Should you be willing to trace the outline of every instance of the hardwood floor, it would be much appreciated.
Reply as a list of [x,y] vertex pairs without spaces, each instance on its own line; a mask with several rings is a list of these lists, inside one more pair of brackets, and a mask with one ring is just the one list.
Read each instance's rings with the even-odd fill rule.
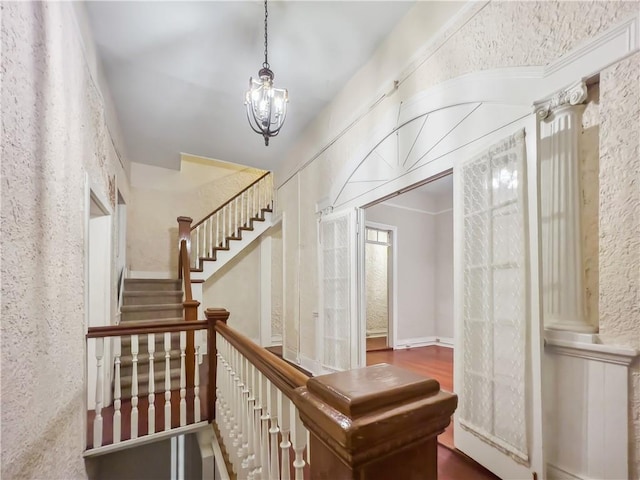
[[[367,365],[373,365],[381,363],[389,363],[435,379],[439,382],[442,390],[453,392],[453,349],[439,346],[424,347],[401,350],[373,351],[367,353]],[[440,480],[464,480],[468,479],[489,480],[494,480],[498,478],[471,459],[455,450],[453,424],[450,424],[442,435],[438,436],[438,467]]]

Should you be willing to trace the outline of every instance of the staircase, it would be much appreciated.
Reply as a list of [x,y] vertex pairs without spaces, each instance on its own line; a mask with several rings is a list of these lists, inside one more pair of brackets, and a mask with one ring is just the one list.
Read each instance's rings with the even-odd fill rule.
[[191,227],[192,218],[179,217],[179,241],[185,239],[190,243],[191,279],[192,283],[201,283],[207,280],[245,248],[272,226],[273,183],[271,173],[267,172],[216,210]]
[[[121,308],[121,325],[143,324],[148,321],[161,322],[174,322],[183,320],[183,299],[182,284],[181,280],[165,279],[124,279],[123,304]],[[131,398],[133,359],[131,347],[131,337],[123,337],[121,343],[120,371],[121,375],[121,399]],[[137,359],[138,396],[145,396],[149,394],[149,372],[148,335],[138,335],[139,345]],[[179,388],[180,366],[179,333],[171,333],[170,364],[171,391]],[[164,390],[165,382],[165,348],[163,335],[155,335],[155,362],[154,377],[156,385],[161,385]]]

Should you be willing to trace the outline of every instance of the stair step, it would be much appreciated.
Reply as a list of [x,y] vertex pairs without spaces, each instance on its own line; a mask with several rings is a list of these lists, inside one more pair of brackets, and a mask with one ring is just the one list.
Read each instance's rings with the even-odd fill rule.
[[[164,403],[164,401],[157,398],[165,392],[165,380],[164,369],[154,371],[154,379],[156,399],[156,403],[160,402]],[[149,373],[138,373],[138,397],[148,396],[149,392]],[[121,399],[131,398],[132,376],[121,377]],[[176,368],[171,368],[170,372],[171,386],[171,390],[176,390],[180,388],[180,375],[181,367]]]
[[127,306],[142,305],[167,304],[174,304],[181,303],[183,298],[183,292],[179,290],[155,291],[137,290],[123,292],[123,305]]
[[177,279],[151,279],[129,278],[124,280],[124,286],[125,292],[130,291],[173,291],[180,290],[182,286],[182,281]]
[[139,320],[154,320],[172,318],[178,318],[183,315],[183,307],[182,303],[176,303],[172,304],[161,304],[139,305],[123,305],[121,308],[121,320],[125,322]]

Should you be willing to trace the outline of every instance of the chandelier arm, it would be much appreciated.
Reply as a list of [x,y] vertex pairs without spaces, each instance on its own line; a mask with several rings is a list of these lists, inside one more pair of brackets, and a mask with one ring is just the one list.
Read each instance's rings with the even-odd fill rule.
[[254,113],[251,111],[250,113],[250,109],[253,111],[252,106],[249,102],[247,105],[247,118],[250,125],[250,126],[254,132],[259,134],[263,134],[263,130],[258,128],[254,126],[254,122],[258,125],[259,125]]

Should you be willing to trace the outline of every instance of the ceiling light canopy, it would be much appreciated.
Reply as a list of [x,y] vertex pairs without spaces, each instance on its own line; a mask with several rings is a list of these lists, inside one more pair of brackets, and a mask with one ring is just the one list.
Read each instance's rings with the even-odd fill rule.
[[258,75],[259,79],[250,78],[248,91],[245,96],[245,104],[247,111],[247,116],[252,129],[263,136],[265,141],[265,146],[268,146],[270,137],[277,136],[285,120],[288,100],[288,93],[286,89],[275,88],[273,83],[274,75],[268,62],[268,48],[267,21],[268,17],[267,0],[264,1],[265,12],[264,29],[264,61]]

